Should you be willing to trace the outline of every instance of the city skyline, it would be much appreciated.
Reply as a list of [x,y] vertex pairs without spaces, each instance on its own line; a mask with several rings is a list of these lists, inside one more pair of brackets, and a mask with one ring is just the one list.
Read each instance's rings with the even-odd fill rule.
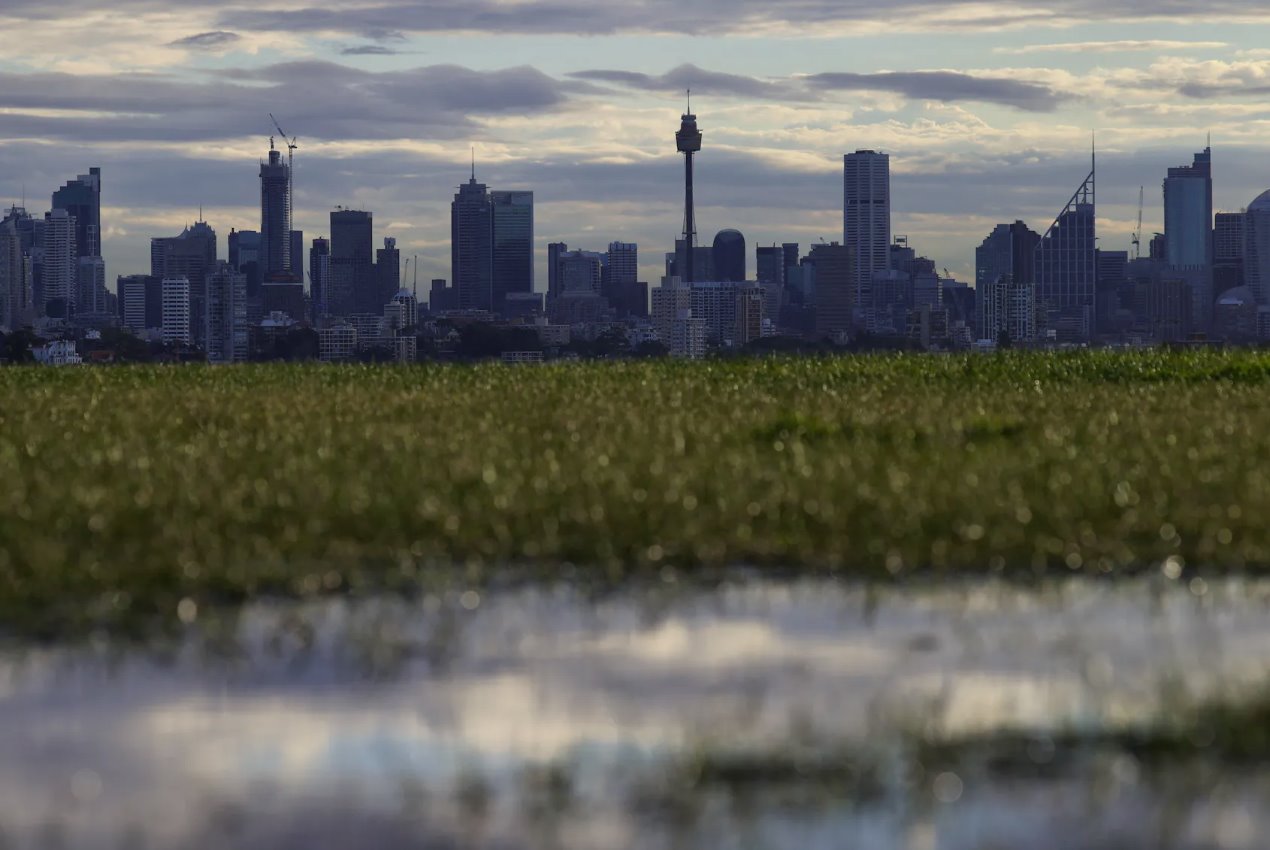
[[[640,275],[654,283],[657,253],[680,229],[682,167],[664,134],[682,111],[682,89],[691,86],[710,139],[697,164],[697,226],[702,238],[735,226],[752,245],[834,239],[841,155],[870,147],[893,155],[894,230],[964,279],[972,278],[974,248],[995,224],[1020,218],[1043,232],[1056,197],[1080,179],[1089,129],[1097,128],[1101,155],[1099,233],[1106,249],[1126,248],[1136,220],[1137,186],[1147,186],[1146,230],[1162,230],[1161,174],[1214,133],[1216,210],[1243,209],[1267,181],[1259,163],[1266,111],[1253,99],[1270,63],[1258,51],[1268,18],[1251,4],[1225,4],[1223,24],[1206,23],[1182,12],[1146,17],[1136,4],[1064,4],[1030,13],[1029,29],[1000,29],[1023,18],[986,6],[909,3],[875,10],[855,4],[791,9],[700,5],[677,11],[656,3],[564,15],[574,4],[521,3],[474,33],[448,6],[422,22],[407,5],[384,27],[391,4],[308,16],[283,14],[273,2],[184,9],[180,16],[128,1],[114,7],[136,14],[104,17],[105,5],[79,0],[56,14],[13,3],[0,16],[26,39],[3,38],[7,138],[0,145],[0,198],[20,201],[24,181],[29,207],[90,163],[106,169],[103,246],[109,276],[144,271],[148,238],[181,232],[200,207],[218,232],[259,229],[255,164],[267,151],[271,111],[299,138],[295,229],[324,236],[333,205],[370,209],[407,258],[419,254],[421,278],[448,277],[448,201],[464,177],[472,144],[483,183],[537,193],[535,272],[542,290],[548,242],[601,246],[618,239],[645,245]],[[736,52],[736,36],[748,32],[753,49]]]

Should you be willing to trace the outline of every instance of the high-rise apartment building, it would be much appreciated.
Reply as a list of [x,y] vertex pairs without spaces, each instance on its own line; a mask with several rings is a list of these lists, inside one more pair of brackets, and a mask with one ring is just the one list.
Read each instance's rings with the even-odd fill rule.
[[506,295],[531,293],[534,289],[534,195],[532,191],[491,191],[489,195],[492,208],[493,246],[493,279],[492,288],[493,310],[501,312]]
[[90,169],[88,175],[80,175],[74,180],[68,182],[52,195],[52,208],[64,210],[75,219],[77,253],[78,257],[101,256],[101,169],[95,167]]
[[271,147],[267,161],[260,164],[261,200],[261,274],[264,281],[276,276],[289,276],[291,272],[291,240],[292,222],[290,170],[281,153]]
[[476,182],[474,172],[469,182],[461,186],[452,203],[451,211],[452,285],[457,291],[460,310],[494,310],[494,292],[493,211],[486,185]]
[[41,312],[48,316],[64,318],[74,314],[78,288],[78,253],[76,239],[76,222],[66,209],[54,209],[45,215],[42,228],[37,229],[37,245],[41,259]]
[[189,279],[181,278],[166,278],[162,282],[162,338],[165,343],[189,345],[193,340],[191,332],[191,289]]
[[853,262],[854,306],[858,309],[871,302],[869,291],[874,275],[889,268],[889,258],[891,243],[891,208],[889,155],[869,150],[863,150],[844,156],[844,232],[843,245],[851,251]]
[[208,362],[219,364],[247,362],[249,351],[246,275],[235,269],[227,262],[218,262],[206,275],[205,333]]
[[347,317],[356,313],[382,313],[382,305],[375,309],[372,302],[378,301],[374,276],[373,215],[368,211],[336,210],[330,214],[331,239],[330,246],[329,290],[327,294],[327,307],[331,316]]

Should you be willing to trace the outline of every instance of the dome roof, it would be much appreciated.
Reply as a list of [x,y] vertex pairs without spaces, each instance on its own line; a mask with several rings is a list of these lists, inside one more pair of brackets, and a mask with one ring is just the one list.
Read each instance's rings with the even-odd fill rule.
[[1256,304],[1256,300],[1255,296],[1250,288],[1246,286],[1241,286],[1229,290],[1221,294],[1218,298],[1216,302],[1218,306],[1241,306],[1251,304]]
[[1265,191],[1248,207],[1249,211],[1270,211],[1270,191]]

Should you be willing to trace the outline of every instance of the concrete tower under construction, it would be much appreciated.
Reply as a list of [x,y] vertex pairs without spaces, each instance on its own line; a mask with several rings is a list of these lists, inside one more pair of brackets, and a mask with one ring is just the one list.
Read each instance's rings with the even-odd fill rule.
[[685,156],[685,214],[683,238],[687,260],[680,269],[680,275],[686,282],[692,282],[693,278],[694,255],[696,246],[696,228],[694,207],[693,166],[694,155],[702,149],[703,136],[697,126],[696,117],[691,111],[690,95],[687,112],[683,115],[680,129],[676,135],[677,150]]

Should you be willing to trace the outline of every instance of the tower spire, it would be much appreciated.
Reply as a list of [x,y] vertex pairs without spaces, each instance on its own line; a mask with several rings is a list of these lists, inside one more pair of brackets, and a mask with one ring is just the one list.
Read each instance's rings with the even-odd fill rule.
[[471,181],[473,184],[476,182],[475,173],[475,149],[473,145],[471,151]]

